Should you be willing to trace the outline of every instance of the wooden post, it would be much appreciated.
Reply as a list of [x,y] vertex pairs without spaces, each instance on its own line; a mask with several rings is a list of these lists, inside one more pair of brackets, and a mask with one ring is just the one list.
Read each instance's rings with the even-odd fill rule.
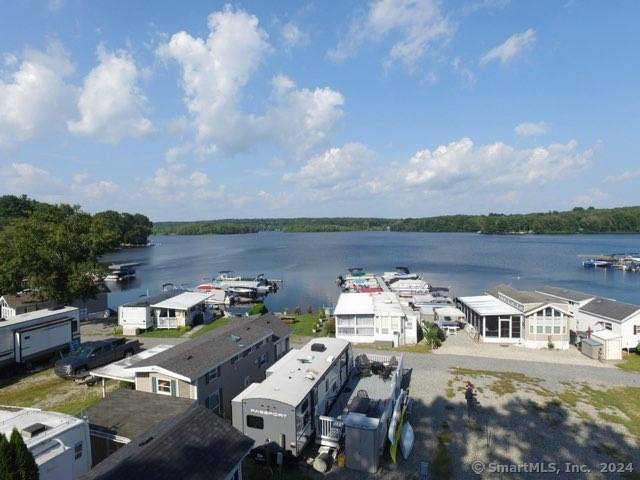
[[106,390],[105,381],[106,381],[104,377],[102,379],[101,385],[102,383],[102,398],[105,398],[106,396]]

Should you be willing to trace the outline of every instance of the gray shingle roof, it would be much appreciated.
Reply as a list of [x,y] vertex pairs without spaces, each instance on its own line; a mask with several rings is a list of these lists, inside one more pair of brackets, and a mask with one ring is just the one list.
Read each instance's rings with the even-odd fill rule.
[[[260,339],[272,335],[283,337],[290,333],[289,327],[277,317],[271,314],[267,314],[259,317],[249,317],[233,319],[230,324],[211,331],[197,338],[177,345],[170,349],[135,364],[135,368],[153,366],[157,366],[194,380],[216,365],[237,353],[241,352]],[[230,336],[240,337],[239,341]]]
[[146,307],[178,295],[186,290],[178,289],[162,292],[152,296],[142,297],[135,301],[123,304],[122,307]]
[[538,292],[574,302],[580,302],[595,297],[595,295],[584,292],[563,288],[550,286],[546,286],[542,288],[537,290]]
[[97,430],[107,433],[133,439],[163,421],[186,411],[192,406],[194,400],[175,397],[162,396],[150,393],[124,388],[113,392],[97,404],[86,410],[85,414],[92,430]]
[[246,455],[252,447],[254,442],[211,411],[199,405],[194,405],[186,411],[151,428],[101,462],[80,478],[84,480],[176,480],[180,479],[201,480],[224,479]]
[[621,321],[640,310],[640,306],[603,298],[596,298],[580,308],[580,311],[608,318],[617,321]]

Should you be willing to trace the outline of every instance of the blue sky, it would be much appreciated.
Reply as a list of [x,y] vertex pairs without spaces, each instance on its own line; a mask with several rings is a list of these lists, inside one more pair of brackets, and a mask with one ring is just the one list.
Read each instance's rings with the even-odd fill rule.
[[243,217],[306,216],[427,216],[436,214],[541,211],[592,205],[599,207],[639,204],[640,84],[639,2],[466,0],[445,3],[432,0],[379,0],[355,2],[190,2],[186,8],[171,2],[89,2],[77,0],[25,1],[0,1],[0,167],[3,179],[0,193],[24,193],[46,201],[79,203],[90,212],[109,208],[143,212],[156,221]]

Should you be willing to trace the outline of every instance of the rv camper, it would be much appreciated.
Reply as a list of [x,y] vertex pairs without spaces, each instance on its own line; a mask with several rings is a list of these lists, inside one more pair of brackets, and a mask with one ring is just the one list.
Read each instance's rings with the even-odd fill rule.
[[0,319],[0,367],[16,364],[23,364],[69,348],[72,341],[80,339],[79,318],[79,309],[74,307],[60,307],[35,311],[17,315],[9,319]]
[[232,400],[232,414],[234,427],[255,441],[257,446],[275,443],[283,450],[294,456],[299,456],[314,434],[320,417],[328,412],[348,378],[353,364],[351,346],[348,341],[334,338],[319,338],[313,340],[301,348],[292,350],[266,371],[267,377],[262,383],[254,383]]

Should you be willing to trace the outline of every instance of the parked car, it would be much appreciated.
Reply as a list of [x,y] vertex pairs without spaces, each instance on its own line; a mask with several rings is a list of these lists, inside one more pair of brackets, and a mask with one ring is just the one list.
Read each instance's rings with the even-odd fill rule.
[[57,375],[63,378],[82,378],[88,375],[90,370],[135,354],[140,350],[140,344],[138,340],[128,340],[125,338],[111,338],[105,340],[86,342],[55,363],[54,370]]

